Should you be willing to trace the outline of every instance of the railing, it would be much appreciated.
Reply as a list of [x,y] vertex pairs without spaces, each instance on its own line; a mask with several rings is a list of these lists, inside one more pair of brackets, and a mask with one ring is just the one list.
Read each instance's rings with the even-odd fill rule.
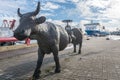
[[[15,37],[0,37],[0,42],[13,42],[18,41]],[[30,39],[28,38],[25,39],[25,44],[30,45]]]
[[14,37],[1,37],[0,40],[0,42],[6,42],[15,41],[19,41]]

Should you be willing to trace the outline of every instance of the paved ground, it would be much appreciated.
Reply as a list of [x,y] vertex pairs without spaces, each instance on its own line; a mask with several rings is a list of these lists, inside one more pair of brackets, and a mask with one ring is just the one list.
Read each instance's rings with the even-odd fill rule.
[[[82,50],[82,54],[80,55],[73,53],[72,52],[73,49],[67,49],[63,51],[61,51],[59,55],[60,59],[61,67],[62,71],[58,74],[54,74],[54,62],[52,57],[52,54],[48,55],[46,55],[42,66],[42,70],[41,79],[39,80],[120,80],[120,41],[107,40],[104,38],[92,38],[89,40],[84,40]],[[33,52],[35,53],[24,54],[26,55],[21,55],[14,57],[6,59],[0,60],[0,80],[30,80],[31,75],[32,75],[35,68],[37,57],[37,52]]]
[[3,51],[5,52],[0,52],[0,60],[3,59],[13,57],[24,54],[33,53],[31,52],[35,52],[39,49],[38,48],[37,46],[32,46],[34,47],[26,47],[18,49],[11,50]]

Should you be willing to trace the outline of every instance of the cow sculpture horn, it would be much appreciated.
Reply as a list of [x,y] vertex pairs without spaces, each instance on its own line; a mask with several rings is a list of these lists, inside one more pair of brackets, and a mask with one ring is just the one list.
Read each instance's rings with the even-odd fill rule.
[[39,1],[36,9],[33,13],[33,16],[35,16],[39,13],[40,9],[40,3]]
[[[39,13],[40,9],[40,3],[39,1],[36,9],[34,12],[31,12],[31,16],[35,16]],[[17,12],[19,17],[22,17],[22,14],[20,13],[20,9],[19,7]]]
[[20,9],[19,7],[17,12],[19,17],[22,17],[22,14],[20,13]]

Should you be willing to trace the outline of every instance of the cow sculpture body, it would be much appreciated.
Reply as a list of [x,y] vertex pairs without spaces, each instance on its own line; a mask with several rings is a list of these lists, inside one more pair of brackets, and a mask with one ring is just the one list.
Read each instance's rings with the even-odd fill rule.
[[82,38],[82,32],[77,28],[73,28],[72,31],[75,38],[76,39],[72,39],[72,41],[74,48],[74,52],[76,52],[76,45],[79,45],[78,54],[81,54],[82,41],[83,36]]
[[45,54],[48,54],[53,53],[56,66],[55,72],[58,73],[60,72],[60,66],[58,54],[58,51],[64,50],[67,45],[69,42],[68,34],[67,33],[64,28],[61,27],[57,25],[53,25],[55,24],[49,22],[45,22],[45,19],[47,19],[43,16],[38,18],[34,17],[39,13],[40,6],[40,2],[38,2],[38,4],[37,9],[33,12],[31,12],[23,14],[20,13],[20,9],[18,7],[18,14],[20,17],[20,21],[19,25],[15,31],[14,32],[14,37],[15,37],[19,40],[23,40],[28,37],[32,37],[32,38],[34,37],[37,41],[39,49],[38,50],[38,59],[36,68],[34,72],[33,77],[35,79],[39,78],[39,75],[41,71],[40,70],[41,64],[42,66],[43,59]]

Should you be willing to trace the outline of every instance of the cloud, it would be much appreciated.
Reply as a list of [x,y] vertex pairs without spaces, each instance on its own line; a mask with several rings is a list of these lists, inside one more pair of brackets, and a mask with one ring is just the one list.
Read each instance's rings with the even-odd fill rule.
[[81,18],[80,25],[84,30],[84,28],[83,24],[88,23],[90,23],[90,20],[94,20],[99,22],[103,25],[108,29],[109,27],[109,30],[115,30],[118,26],[119,28],[120,22],[120,0],[78,0],[80,1],[74,0],[76,1],[72,0],[71,0],[76,6],[75,8],[69,9],[64,12],[65,14],[66,12],[68,17],[74,16],[73,20],[75,18],[79,18],[79,21]]
[[52,13],[42,13],[37,16],[47,16],[45,17],[49,16],[52,16]]
[[[120,18],[120,0],[29,0],[30,1],[26,0],[0,0],[1,5],[0,6],[0,17],[17,17],[17,8],[20,7],[21,9],[21,13],[24,13],[35,10],[37,4],[35,4],[39,1],[41,2],[41,11],[39,15],[42,15],[48,17],[46,18],[51,18],[53,22],[57,23],[62,24],[60,20],[67,19],[72,19],[74,22],[70,24],[76,25],[78,23],[74,23],[75,21],[78,22],[83,20],[87,21],[94,20],[100,22],[106,26],[110,27],[111,26],[116,27],[114,26],[119,27],[120,23],[119,24]],[[0,18],[0,19],[4,19],[2,18]]]
[[0,4],[1,2],[0,7],[0,24],[2,24],[2,20],[6,18],[7,20],[7,18],[12,19],[17,17],[17,8],[20,7],[23,9],[25,4],[26,4],[26,1],[25,0],[17,1],[19,0],[14,1],[16,0],[8,0],[10,1],[6,0],[0,0]]
[[66,3],[66,0],[51,0],[51,2],[55,2]]
[[119,28],[120,22],[120,20],[116,20],[114,19],[107,22],[108,23],[102,22],[102,23],[105,27],[106,25],[106,28],[110,30],[114,29],[115,30],[117,28]]
[[105,16],[112,19],[112,18],[115,19],[113,18],[117,19],[120,19],[120,14],[119,16],[120,12],[120,0],[113,0],[115,1],[111,0],[110,0],[109,4],[109,8],[105,9],[107,10],[102,13],[106,15]]
[[86,3],[89,7],[90,6],[101,8],[106,8],[108,6],[109,2],[108,0],[88,0],[88,2]]
[[64,24],[61,20],[58,20],[48,19],[46,20],[55,24],[60,25],[63,27],[65,26],[65,22]]
[[75,3],[81,1],[79,0],[66,0],[69,1],[74,2]]
[[80,20],[81,19],[88,21],[89,20],[97,20],[98,22],[102,22],[105,26],[110,27],[119,27],[120,23],[119,24],[120,18],[120,14],[119,16],[120,12],[120,0],[69,0],[72,1],[76,6],[76,7],[72,9],[66,10],[67,13],[68,11],[68,16],[71,17],[69,16],[74,16],[74,18],[76,14]]
[[42,8],[42,10],[54,10],[59,8],[60,6],[56,4],[49,2],[47,2],[47,4],[46,2]]
[[[65,28],[66,24],[67,23],[65,23],[60,20],[47,19],[47,21],[48,21],[61,26],[64,28]],[[80,27],[78,23],[74,22],[70,23],[68,24],[70,24],[72,28],[79,26]]]

